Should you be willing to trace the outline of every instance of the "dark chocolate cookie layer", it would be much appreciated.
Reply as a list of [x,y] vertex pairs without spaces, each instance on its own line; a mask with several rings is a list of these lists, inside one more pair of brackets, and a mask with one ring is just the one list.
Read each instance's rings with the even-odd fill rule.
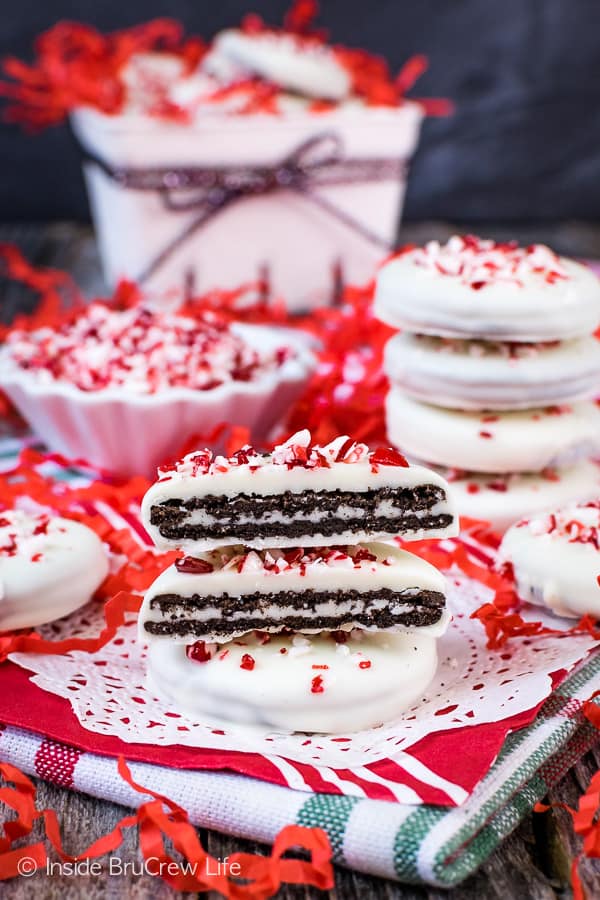
[[[218,539],[233,538],[243,543],[256,537],[258,532],[264,540],[271,537],[297,539],[306,534],[328,536],[353,530],[392,535],[427,529],[443,529],[453,521],[450,514],[432,514],[427,512],[435,505],[446,500],[445,491],[438,486],[431,484],[409,489],[385,488],[363,492],[335,491],[306,491],[299,493],[287,492],[271,496],[239,494],[231,498],[209,495],[188,500],[171,499],[151,508],[151,523],[158,528],[163,537],[170,540]],[[213,521],[208,524],[190,524],[187,520],[191,511],[202,510]],[[341,505],[355,509],[355,515],[349,518],[337,517],[336,512]],[[389,502],[398,514],[377,514],[378,506],[385,501]],[[266,515],[275,512],[289,517],[290,521],[263,521]],[[331,514],[318,522],[310,522],[309,517],[316,512],[323,512]],[[249,518],[250,522],[240,523],[240,517]]]
[[[411,591],[395,592],[387,588],[368,592],[352,590],[329,592],[304,591],[300,593],[285,591],[273,594],[256,593],[242,597],[194,595],[187,597],[171,594],[158,595],[151,600],[150,608],[159,608],[165,618],[161,621],[146,621],[143,628],[150,634],[159,635],[182,636],[198,639],[208,636],[221,638],[255,630],[300,630],[304,628],[335,630],[352,623],[365,627],[384,629],[396,626],[415,627],[435,624],[441,618],[445,603],[444,595],[434,591]],[[361,605],[361,612],[346,611],[338,615],[322,616],[315,613],[318,604],[348,600]],[[268,610],[273,604],[294,608],[294,613],[277,620],[269,619]],[[194,619],[194,611],[217,606],[221,614],[209,620]],[[394,614],[389,607],[399,604],[410,605],[411,609]],[[370,608],[383,599],[389,604],[388,608],[378,609]],[[249,614],[242,619],[233,620],[230,616],[241,611]]]

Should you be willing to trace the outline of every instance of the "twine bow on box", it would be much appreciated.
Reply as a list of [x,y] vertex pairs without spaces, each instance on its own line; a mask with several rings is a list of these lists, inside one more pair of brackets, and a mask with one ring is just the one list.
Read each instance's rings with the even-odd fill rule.
[[345,158],[341,138],[333,132],[323,132],[304,141],[277,163],[269,166],[233,166],[213,167],[199,166],[136,168],[114,166],[82,147],[84,162],[94,164],[123,189],[159,193],[166,209],[173,213],[195,211],[199,213],[186,226],[137,276],[136,281],[141,284],[154,274],[181,245],[219,213],[242,198],[265,195],[283,190],[296,192],[385,252],[391,249],[390,244],[359,221],[318,193],[320,187],[398,180],[405,175],[407,164],[404,159],[375,158]]

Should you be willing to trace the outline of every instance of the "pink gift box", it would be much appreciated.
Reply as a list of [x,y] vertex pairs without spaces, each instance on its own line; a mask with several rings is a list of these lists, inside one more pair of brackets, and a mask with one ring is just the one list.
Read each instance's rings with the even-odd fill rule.
[[372,277],[377,263],[393,245],[405,193],[407,164],[417,144],[423,113],[421,105],[408,101],[397,107],[368,107],[353,101],[320,113],[303,109],[284,114],[225,115],[212,112],[197,116],[191,123],[181,124],[133,112],[110,117],[88,107],[73,112],[72,125],[86,157],[84,168],[105,276],[111,285],[123,277],[143,282],[146,288],[159,291],[183,284],[199,292],[214,288],[233,288],[259,277],[266,280],[271,296],[283,297],[292,311],[330,303],[342,282],[363,283]]

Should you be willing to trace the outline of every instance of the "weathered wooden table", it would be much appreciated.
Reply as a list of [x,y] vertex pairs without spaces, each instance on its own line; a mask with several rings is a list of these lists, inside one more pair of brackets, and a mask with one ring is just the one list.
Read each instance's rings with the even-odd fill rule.
[[[497,898],[504,900],[549,900],[570,897],[570,866],[579,849],[579,841],[574,837],[568,812],[557,809],[528,817],[471,879],[450,892],[401,885],[341,869],[336,869],[336,889],[329,894],[342,900],[369,898],[403,900],[477,900]],[[3,900],[37,897],[62,899],[103,897],[166,898],[175,894],[167,885],[149,875],[136,873],[141,861],[135,835],[130,832],[116,854],[123,862],[124,874],[79,876],[37,874],[2,884],[0,891]],[[89,296],[103,289],[95,247],[88,227],[60,223],[46,226],[18,225],[0,227],[0,241],[15,241],[34,264],[68,269]],[[126,811],[119,806],[37,781],[39,808],[54,807],[63,825],[64,846],[74,854],[98,837],[110,831]],[[575,222],[523,227],[480,225],[477,233],[499,239],[516,238],[524,242],[545,241],[560,252],[576,256],[600,258],[600,228]],[[548,802],[575,806],[590,777],[600,766],[600,744],[583,758],[549,795]],[[220,859],[236,851],[260,852],[263,848],[255,843],[202,830],[200,836],[207,851]],[[5,320],[34,302],[25,290],[13,284],[0,284],[0,316]],[[420,242],[432,237],[445,237],[458,229],[446,223],[422,223],[402,228],[404,240]],[[579,869],[589,898],[600,898],[600,861],[584,861]],[[324,896],[311,888],[291,887],[282,889],[279,896],[291,900]]]

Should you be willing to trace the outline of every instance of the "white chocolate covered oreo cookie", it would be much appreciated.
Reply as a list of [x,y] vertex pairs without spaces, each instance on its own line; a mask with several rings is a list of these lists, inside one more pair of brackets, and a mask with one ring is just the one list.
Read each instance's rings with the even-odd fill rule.
[[463,340],[402,333],[394,336],[385,347],[384,368],[390,380],[414,399],[460,410],[513,410],[573,402],[600,393],[600,341],[591,336],[572,340],[539,344],[476,340]]
[[570,406],[556,406],[490,414],[482,414],[448,409],[419,402],[410,398],[400,389],[392,388],[386,399],[386,414],[388,437],[395,446],[411,457],[446,467],[486,473],[539,472],[547,468],[571,465],[585,457],[594,456],[600,449],[600,410],[594,402],[586,401]]
[[522,520],[508,530],[500,547],[500,562],[512,564],[518,593],[521,598],[532,603],[545,606],[558,615],[572,617],[587,615],[600,619],[600,500],[564,507],[559,510]]
[[348,97],[351,91],[351,80],[348,72],[337,59],[332,49],[319,43],[302,39],[298,36],[290,33],[271,31],[250,34],[234,29],[223,31],[217,36],[210,54],[210,61],[206,64],[217,76],[224,72],[231,75],[232,65],[248,75],[256,75],[282,87],[303,96],[339,101]]
[[186,649],[185,645],[169,641],[152,643],[149,648],[148,669],[152,687],[178,710],[199,721],[232,721],[274,730],[337,733],[353,732],[393,720],[422,697],[435,673],[437,658],[435,637],[425,634],[353,633],[348,635],[288,636],[250,635],[223,645],[196,645]]
[[575,465],[555,470],[550,470],[537,474],[513,474],[507,475],[472,473],[462,473],[458,475],[447,474],[460,516],[488,522],[494,531],[502,532],[524,517],[562,506],[568,503],[587,500],[600,496],[600,465],[590,461],[583,461]]
[[159,469],[159,479],[145,495],[142,506],[143,523],[155,544],[161,548],[178,547],[189,555],[239,543],[258,550],[282,547],[309,547],[346,544],[401,537],[407,540],[453,536],[459,528],[446,482],[438,474],[420,466],[410,466],[397,450],[382,448],[371,452],[367,446],[342,435],[324,446],[312,445],[310,432],[302,430],[266,455],[247,445],[228,458],[213,455],[208,449],[193,453],[173,464]]
[[395,632],[425,627],[435,636],[445,630],[445,581],[440,572],[425,561],[390,544],[367,544],[338,547],[283,550],[248,551],[243,547],[228,547],[180,560],[161,574],[146,593],[139,619],[141,639],[147,642],[171,640],[188,643],[197,640],[216,642],[231,640],[257,629],[271,634],[286,631],[313,633],[359,628]]
[[42,513],[31,513],[19,510],[0,510],[0,632],[37,626],[65,616],[89,601],[108,573],[108,558],[100,538],[88,527],[75,521]]
[[591,334],[600,322],[600,281],[592,271],[579,263],[560,257],[543,244],[520,248],[513,242],[503,244],[470,236],[454,236],[444,246],[433,240],[423,247],[411,249],[390,260],[378,272],[375,296],[375,312],[381,320],[394,327],[412,332],[444,337],[479,338],[518,342],[566,340]]

